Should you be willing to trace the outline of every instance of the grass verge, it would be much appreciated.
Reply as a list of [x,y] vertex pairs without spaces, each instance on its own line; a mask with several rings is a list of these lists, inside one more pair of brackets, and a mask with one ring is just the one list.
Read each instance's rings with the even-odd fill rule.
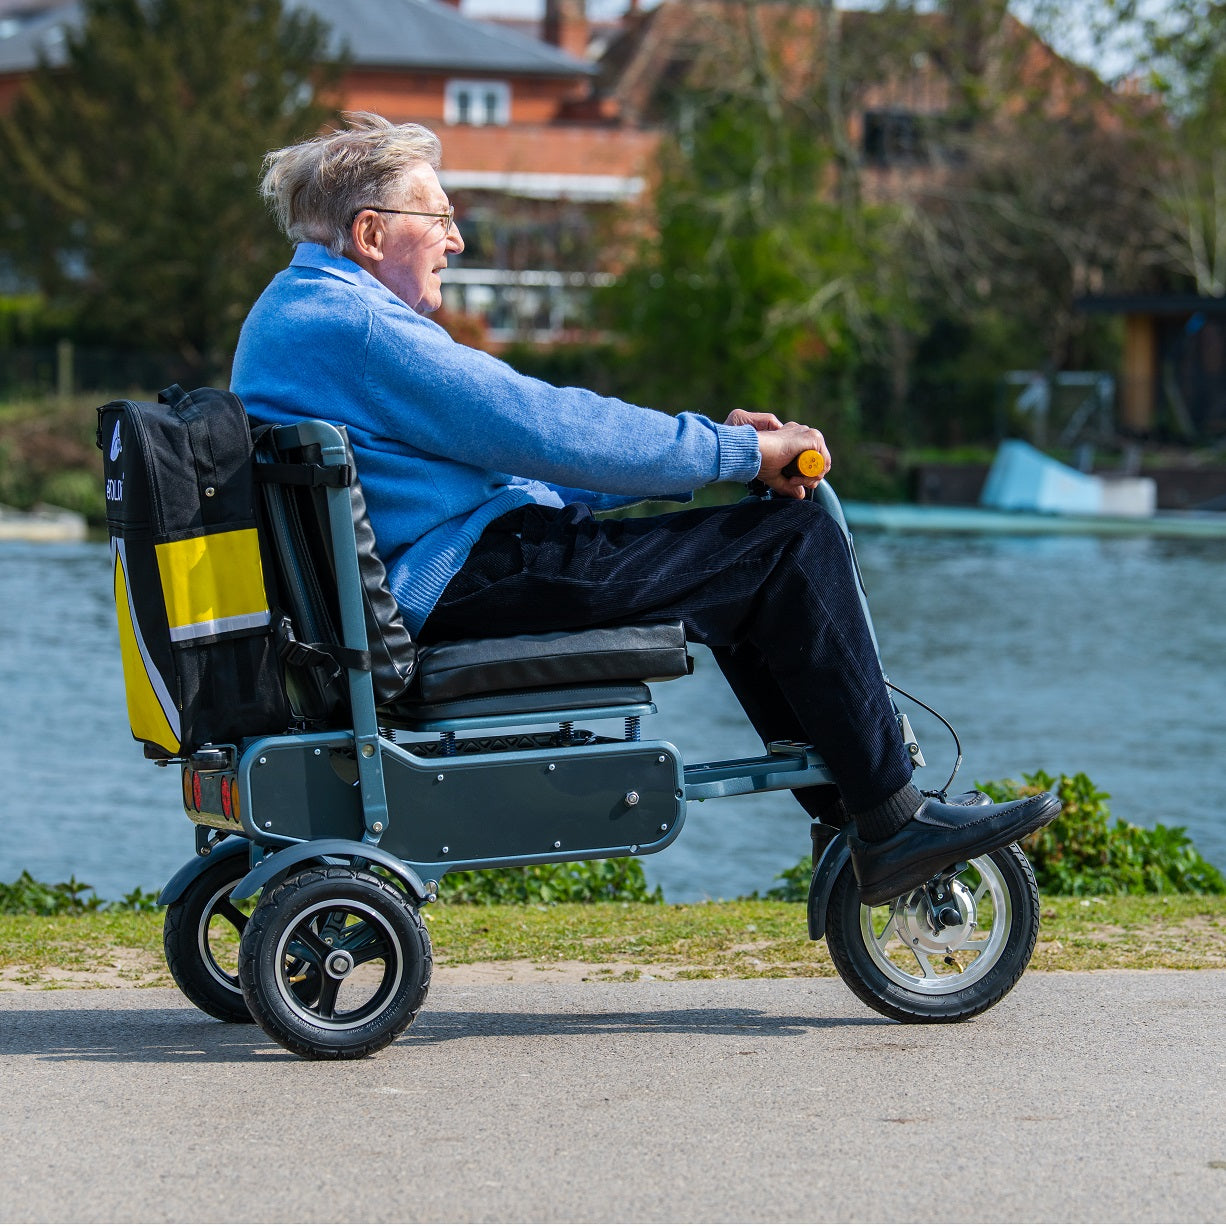
[[[807,940],[803,904],[758,900],[687,905],[583,904],[500,906],[435,906],[425,912],[439,967],[483,969],[486,978],[531,978],[534,971],[561,971],[576,979],[816,977],[835,974],[824,944]],[[1050,897],[1043,899],[1041,932],[1031,968],[1048,971],[1226,969],[1226,897],[1172,895],[1168,896]],[[89,986],[173,986],[162,959],[160,914],[105,912],[71,917],[0,916],[0,990]]]

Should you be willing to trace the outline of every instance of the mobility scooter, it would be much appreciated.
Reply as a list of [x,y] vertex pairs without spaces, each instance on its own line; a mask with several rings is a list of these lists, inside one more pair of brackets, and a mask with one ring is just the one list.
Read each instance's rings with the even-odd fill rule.
[[[165,951],[175,981],[194,1004],[222,1021],[256,1021],[276,1042],[306,1058],[354,1058],[374,1053],[400,1036],[421,1010],[431,981],[431,942],[422,916],[447,872],[653,854],[679,838],[691,802],[834,783],[814,746],[784,741],[732,761],[685,763],[664,730],[644,732],[644,721],[656,712],[649,685],[686,676],[692,666],[680,624],[653,624],[420,646],[411,640],[386,582],[345,431],[322,420],[258,431],[246,462],[259,531],[251,530],[267,590],[250,601],[275,633],[283,713],[258,735],[222,735],[198,744],[144,734],[147,757],[181,766],[185,812],[195,826],[197,854],[165,886]],[[826,939],[837,972],[862,1002],[903,1022],[961,1022],[990,1008],[1012,988],[1028,964],[1038,932],[1038,897],[1032,869],[1016,844],[951,867],[919,888],[878,907],[861,906],[844,831],[814,821],[807,926],[811,939]],[[137,616],[140,563],[113,520],[116,590],[130,714],[140,702],[130,677],[149,665],[151,631]],[[239,566],[228,553],[212,578],[239,588],[216,599],[228,608],[169,618],[169,635],[180,647],[200,630],[244,623]],[[160,408],[116,401],[101,409],[100,445],[115,455],[139,442],[136,410]],[[189,546],[188,587],[201,572],[199,531],[155,547],[167,604],[175,603],[165,551]],[[813,493],[852,540],[835,493],[823,481]],[[924,764],[905,716],[898,717],[915,764]],[[177,700],[163,695],[171,719]]]

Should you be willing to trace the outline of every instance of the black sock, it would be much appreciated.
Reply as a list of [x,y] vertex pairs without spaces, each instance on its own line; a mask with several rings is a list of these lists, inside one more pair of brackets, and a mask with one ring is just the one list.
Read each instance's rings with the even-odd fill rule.
[[886,840],[902,828],[911,818],[923,802],[924,797],[912,783],[908,783],[881,803],[863,812],[853,815],[857,834],[864,842],[877,842]]

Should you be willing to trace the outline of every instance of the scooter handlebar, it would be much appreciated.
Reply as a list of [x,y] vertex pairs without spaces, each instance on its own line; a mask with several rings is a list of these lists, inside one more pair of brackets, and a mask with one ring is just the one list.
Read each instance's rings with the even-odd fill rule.
[[788,463],[781,471],[781,475],[788,479],[800,475],[813,478],[822,476],[826,467],[824,458],[821,453],[812,448],[801,453]]

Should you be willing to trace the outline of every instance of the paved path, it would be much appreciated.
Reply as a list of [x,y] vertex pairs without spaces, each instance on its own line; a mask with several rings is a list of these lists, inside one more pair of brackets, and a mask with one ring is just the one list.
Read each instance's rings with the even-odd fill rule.
[[876,1017],[834,980],[437,986],[416,1026],[396,1046],[365,1062],[320,1065],[290,1057],[254,1028],[216,1024],[164,989],[0,993],[0,1220],[9,1221],[989,1221],[1221,1221],[1226,1219],[1226,973],[1030,974],[1000,1006],[976,1022],[956,1027],[904,1027]]

